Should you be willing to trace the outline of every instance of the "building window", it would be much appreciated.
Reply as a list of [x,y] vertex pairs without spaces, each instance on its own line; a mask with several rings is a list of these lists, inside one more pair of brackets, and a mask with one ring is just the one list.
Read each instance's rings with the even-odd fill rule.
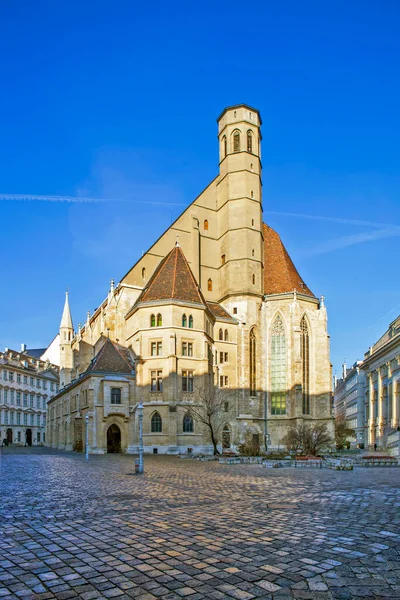
[[38,396],[36,398],[36,406],[39,410],[41,406],[41,398],[42,397]]
[[252,283],[254,286],[255,282],[255,274],[253,274],[252,277]]
[[27,384],[27,380],[28,380],[27,376],[23,376],[23,383],[26,384]]
[[30,407],[33,408],[34,404],[34,396],[32,393],[30,396]]
[[230,402],[226,401],[224,403],[224,412],[229,412],[229,403]]
[[225,255],[224,253],[221,257],[221,265],[224,265],[225,263],[226,257],[225,259]]
[[235,131],[233,135],[233,152],[239,152],[240,150],[240,133],[239,131]]
[[207,287],[208,291],[212,291],[212,279],[210,278],[209,277]]
[[154,314],[152,314],[150,318],[150,325],[151,327],[155,327],[156,325],[156,319]]
[[16,403],[19,407],[21,404],[21,394],[22,393],[18,392],[16,394]]
[[252,328],[250,332],[249,344],[250,362],[250,396],[256,396],[256,337],[254,328]]
[[162,419],[159,413],[155,412],[152,417],[151,420],[151,432],[154,433],[161,433],[162,431]]
[[13,405],[14,403],[14,398],[15,394],[14,390],[11,390],[10,393],[10,404]]
[[111,391],[111,404],[121,404],[121,389],[119,388],[112,388]]
[[154,392],[161,392],[162,390],[162,370],[158,370],[156,371],[151,371],[151,391]]
[[14,374],[13,372],[9,372],[9,381],[12,382],[14,381]]
[[162,315],[159,313],[157,316],[157,327],[163,326],[162,325]]
[[34,424],[34,414],[30,414],[30,425],[33,426]]
[[253,144],[252,133],[253,132],[249,131],[247,133],[247,152],[252,153],[253,151]]
[[237,314],[237,307],[233,307],[233,314]]
[[162,354],[162,342],[160,341],[156,342],[151,342],[151,356],[161,356]]
[[309,332],[307,322],[305,316],[303,316],[300,326],[301,330],[301,351],[302,373],[302,406],[303,414],[310,414],[310,403],[309,380]]
[[193,392],[194,386],[194,382],[193,371],[188,371],[184,370],[183,372],[182,370],[182,390],[186,392]]
[[4,421],[5,425],[8,425],[9,414],[8,411],[5,411],[4,416]]
[[27,413],[24,413],[23,415],[23,419],[24,425],[27,425],[28,423],[28,417]]
[[223,136],[222,143],[222,148],[223,158],[226,157],[227,153],[227,140],[226,136]]
[[23,396],[23,406],[26,407],[27,407],[28,403],[28,394],[24,393]]
[[220,375],[220,387],[227,387],[229,382],[228,377],[229,376],[226,376]]
[[271,344],[271,415],[282,415],[286,414],[286,341],[284,326],[281,316],[277,315],[272,327]]
[[254,249],[252,249],[252,255],[254,258],[255,253]]
[[187,356],[192,357],[193,355],[193,343],[191,342],[182,342],[182,356]]
[[187,327],[187,318],[185,313],[182,317],[182,327]]
[[20,425],[21,423],[21,413],[17,412],[17,418],[16,416],[17,421],[17,425]]
[[223,341],[223,331],[220,327],[219,332],[219,334],[218,339],[222,341]]
[[204,230],[208,231],[209,227],[209,224],[207,219],[205,219],[203,224],[204,228]]
[[30,385],[33,386],[34,386],[34,378],[32,377],[30,377]]
[[184,414],[186,415],[183,418],[183,432],[186,433],[193,433],[194,429],[194,425],[192,417],[188,414]]
[[142,271],[142,279],[144,280],[146,277],[146,270],[143,266]]
[[229,337],[228,335],[228,331],[229,330],[225,329],[224,334],[224,341],[228,341]]
[[4,390],[4,403],[7,404],[8,404],[8,390]]
[[189,317],[188,324],[189,328],[193,328],[193,317],[191,314]]

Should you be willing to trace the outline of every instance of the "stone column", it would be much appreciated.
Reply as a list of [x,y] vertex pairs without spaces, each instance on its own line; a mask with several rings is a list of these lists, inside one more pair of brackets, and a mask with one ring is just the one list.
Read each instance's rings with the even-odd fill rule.
[[392,422],[391,424],[393,428],[397,428],[399,425],[398,402],[397,404],[397,389],[399,384],[397,380],[392,379],[392,396],[390,400],[392,404]]
[[375,440],[375,435],[374,412],[374,388],[372,378],[372,372],[368,373],[369,387],[369,444],[374,446]]
[[377,393],[378,399],[377,397],[378,407],[378,417],[377,421],[378,427],[378,439],[382,441],[383,435],[383,408],[382,385],[382,381],[380,369],[379,367],[377,370],[377,378],[378,388]]

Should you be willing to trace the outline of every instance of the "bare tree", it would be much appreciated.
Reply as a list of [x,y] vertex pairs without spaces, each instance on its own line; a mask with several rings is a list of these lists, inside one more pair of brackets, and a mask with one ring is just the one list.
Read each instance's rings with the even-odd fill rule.
[[196,397],[192,402],[188,402],[183,405],[187,414],[191,416],[195,423],[202,428],[206,436],[213,445],[213,451],[214,455],[220,454],[218,447],[223,426],[229,419],[232,412],[232,391],[218,388],[213,385],[207,386],[201,387],[195,387]]
[[316,455],[324,448],[330,445],[333,441],[329,433],[328,428],[326,423],[318,423],[312,426],[303,421],[297,424],[292,424],[283,440],[289,450],[300,451],[305,454]]
[[343,449],[343,448],[347,442],[347,437],[355,437],[355,433],[354,429],[347,427],[346,421],[344,416],[341,416],[336,419],[335,424],[335,440],[336,448],[339,450]]

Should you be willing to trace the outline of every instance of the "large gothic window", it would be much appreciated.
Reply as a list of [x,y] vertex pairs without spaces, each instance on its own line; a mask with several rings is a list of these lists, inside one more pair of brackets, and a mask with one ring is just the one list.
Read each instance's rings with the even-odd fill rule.
[[183,422],[183,432],[186,433],[193,433],[194,429],[194,426],[193,419],[188,413],[184,415]]
[[161,433],[162,431],[162,419],[159,413],[155,412],[152,417],[151,420],[151,432],[154,433]]
[[233,135],[233,152],[239,152],[240,150],[240,133],[239,131],[235,131]]
[[287,369],[286,356],[286,340],[284,326],[281,316],[277,315],[273,324],[271,339],[271,415],[282,415],[286,414],[286,373]]
[[250,332],[249,346],[250,354],[250,396],[256,396],[256,337],[254,327]]
[[309,332],[307,322],[304,315],[300,323],[301,333],[301,351],[302,373],[302,410],[303,414],[310,414],[310,401],[309,382],[310,368],[309,345]]
[[249,130],[247,133],[247,152],[252,153],[253,149],[253,146],[252,141],[253,143],[252,136],[252,132]]

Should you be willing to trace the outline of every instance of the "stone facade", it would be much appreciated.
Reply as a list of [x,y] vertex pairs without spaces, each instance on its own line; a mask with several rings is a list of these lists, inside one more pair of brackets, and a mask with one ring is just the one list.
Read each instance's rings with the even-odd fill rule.
[[[75,334],[68,306],[64,311],[60,332],[61,392],[53,401],[54,413],[48,426],[54,432],[63,431],[68,421],[90,415],[90,451],[103,452],[107,450],[107,432],[117,417],[104,411],[104,395],[88,371],[97,351],[98,341],[106,338],[130,351],[135,369],[124,406],[127,417],[118,421],[125,443],[121,449],[134,452],[137,448],[136,407],[140,400],[144,403],[144,441],[146,450],[159,452],[208,451],[209,441],[197,423],[184,425],[185,405],[199,400],[198,391],[211,383],[229,396],[224,433],[224,446],[236,447],[248,433],[256,437],[262,447],[267,436],[271,447],[279,447],[290,423],[302,420],[327,422],[332,429],[331,402],[331,374],[326,310],[323,299],[316,298],[299,275],[276,232],[262,222],[261,141],[261,119],[258,111],[245,105],[226,108],[218,119],[220,155],[220,173],[115,286],[113,280],[106,299]],[[71,396],[84,380],[89,387],[88,398],[93,398],[92,404],[82,404],[78,418],[71,413]],[[52,445],[67,447],[76,446],[72,434],[67,443],[55,433],[51,433]]]
[[355,435],[348,438],[348,440],[352,446],[364,446],[368,439],[365,435],[365,375],[361,367],[363,361],[357,361],[349,370],[344,363],[342,378],[337,381],[334,391],[334,408],[335,418],[339,420],[343,419],[346,423],[347,428],[354,430]]

